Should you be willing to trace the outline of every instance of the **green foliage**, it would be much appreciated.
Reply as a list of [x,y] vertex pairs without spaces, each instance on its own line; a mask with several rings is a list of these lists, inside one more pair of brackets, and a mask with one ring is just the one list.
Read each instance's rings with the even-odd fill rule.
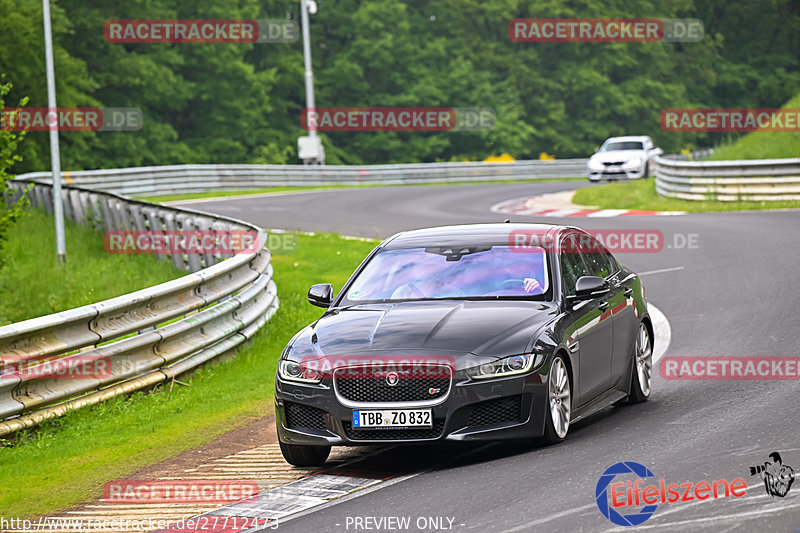
[[[800,158],[800,131],[788,132],[755,131],[747,134],[734,142],[727,143],[716,149],[710,159],[715,160],[762,159]],[[800,93],[786,103],[783,107],[789,109],[800,109]]]
[[[15,192],[7,182],[14,177],[8,171],[15,163],[22,160],[21,156],[17,153],[19,144],[25,136],[25,132],[17,133],[0,129],[0,269],[5,262],[5,242],[8,238],[8,233],[11,228],[25,213],[24,208],[28,206],[29,202],[25,194],[16,199],[13,203],[9,203]],[[4,79],[0,78],[0,110],[5,109],[5,97],[12,88],[11,83],[1,83]],[[27,102],[27,98],[23,98],[17,107],[24,106]]]
[[[318,107],[402,106],[407,107],[478,107],[495,109],[498,123],[491,131],[451,132],[328,132],[322,135],[329,163],[376,163],[471,160],[506,152],[521,160],[547,151],[560,158],[585,156],[608,135],[648,133],[668,152],[732,140],[721,134],[661,131],[658,114],[665,108],[700,107],[775,107],[791,98],[800,82],[800,15],[795,0],[732,1],[700,0],[612,0],[608,1],[434,0],[425,3],[397,0],[325,0],[310,18],[314,73]],[[139,107],[144,113],[144,126],[137,132],[63,132],[62,138],[63,169],[75,169],[185,163],[297,163],[296,137],[304,134],[299,120],[304,104],[302,42],[275,44],[112,44],[103,39],[103,22],[112,19],[299,19],[297,0],[131,0],[117,4],[101,0],[52,0],[59,106]],[[623,17],[700,18],[705,24],[705,38],[697,43],[514,43],[506,31],[512,18]],[[45,107],[40,3],[27,0],[0,0],[0,71],[12,76],[21,94],[30,95],[32,106]],[[47,132],[33,132],[22,153],[24,160],[17,171],[47,169]]]

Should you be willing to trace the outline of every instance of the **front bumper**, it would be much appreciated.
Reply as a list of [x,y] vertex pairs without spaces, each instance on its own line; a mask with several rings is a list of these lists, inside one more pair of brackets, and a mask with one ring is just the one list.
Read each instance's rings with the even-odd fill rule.
[[472,380],[455,378],[449,396],[440,404],[428,407],[411,404],[386,407],[393,409],[409,409],[430,408],[432,412],[433,428],[385,429],[353,429],[350,425],[353,408],[341,404],[328,380],[324,380],[320,385],[309,385],[276,379],[275,403],[278,435],[282,442],[301,445],[372,445],[379,443],[447,441],[480,441],[530,438],[543,435],[547,404],[546,377],[535,371],[525,375],[489,380]]
[[589,170],[589,181],[614,180],[626,180],[637,179],[645,177],[645,170],[643,165],[638,168],[630,170],[621,168],[616,170],[610,170],[605,168],[601,170]]

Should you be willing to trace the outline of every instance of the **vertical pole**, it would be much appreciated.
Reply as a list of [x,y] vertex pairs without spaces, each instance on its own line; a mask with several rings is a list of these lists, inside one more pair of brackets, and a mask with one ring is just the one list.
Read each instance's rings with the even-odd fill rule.
[[49,0],[42,0],[46,63],[46,70],[48,101],[48,113],[51,159],[53,203],[54,211],[57,255],[59,264],[66,264],[66,252],[63,207],[61,191],[61,176],[58,125],[58,116],[55,85],[54,62],[53,57],[51,24]]
[[[305,82],[306,102],[307,112],[309,115],[315,111],[315,105],[313,81],[310,40],[309,20],[307,0],[301,0],[301,16],[303,43],[303,47],[305,70]],[[313,138],[317,136],[316,128],[309,125],[309,136]]]

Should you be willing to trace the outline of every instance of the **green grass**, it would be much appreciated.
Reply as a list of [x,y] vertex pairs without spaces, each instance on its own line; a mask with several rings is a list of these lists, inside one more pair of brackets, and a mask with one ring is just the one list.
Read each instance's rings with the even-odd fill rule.
[[377,184],[343,185],[307,186],[285,186],[261,188],[242,190],[218,191],[211,191],[155,196],[144,196],[135,198],[140,200],[157,203],[233,196],[288,192],[305,192],[317,190],[357,188],[388,186],[401,186],[418,185],[437,186],[502,184],[511,183],[556,182],[562,181],[585,180],[585,177],[568,177],[566,178],[554,178],[519,180],[488,180],[465,182],[438,182],[411,184]]
[[276,361],[284,345],[302,327],[319,317],[323,310],[306,303],[308,286],[317,282],[330,282],[339,290],[353,270],[377,243],[346,239],[328,234],[298,235],[299,245],[293,254],[273,255],[274,274],[281,303],[279,311],[254,337],[252,342],[234,359],[204,368],[184,379],[188,386],[175,385],[170,394],[168,385],[72,412],[63,417],[46,422],[36,430],[21,435],[15,444],[0,448],[0,517],[31,517],[44,515],[83,501],[89,501],[101,496],[103,483],[132,473],[141,468],[203,444],[217,436],[271,411]]
[[694,201],[660,197],[655,190],[654,178],[643,180],[637,180],[629,182],[614,183],[579,189],[573,199],[574,203],[585,206],[595,206],[602,209],[623,209],[669,211],[704,212],[794,208],[800,208],[800,201],[750,202]]
[[67,263],[63,267],[57,264],[53,218],[38,210],[33,210],[12,227],[2,253],[5,263],[0,271],[0,326],[89,304],[162,283],[188,273],[173,268],[170,261],[155,261],[151,255],[109,255],[103,248],[103,235],[101,231],[78,225],[69,220],[65,221],[65,230],[67,250]]
[[[738,138],[735,142],[717,147],[709,159],[718,160],[763,159],[796,158],[800,157],[800,131],[788,132],[778,132],[756,131]],[[783,106],[785,108],[800,109],[800,93]]]

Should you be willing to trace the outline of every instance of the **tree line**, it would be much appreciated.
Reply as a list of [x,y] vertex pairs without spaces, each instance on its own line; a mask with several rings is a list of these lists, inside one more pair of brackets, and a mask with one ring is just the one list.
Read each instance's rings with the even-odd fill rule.
[[[492,130],[420,132],[322,132],[328,163],[347,164],[476,160],[506,152],[518,159],[536,158],[541,151],[560,158],[585,157],[608,135],[648,134],[667,152],[719,143],[721,134],[663,132],[658,126],[661,109],[691,107],[779,107],[797,93],[800,83],[800,4],[795,0],[664,0],[539,0],[535,2],[516,0],[318,0],[319,12],[310,16],[317,107],[441,107],[494,109],[496,120]],[[302,40],[287,43],[181,44],[111,43],[104,37],[104,24],[111,19],[276,19],[300,21],[298,0],[131,0],[115,3],[104,0],[51,0],[59,107],[137,108],[142,111],[142,127],[134,132],[78,131],[61,133],[62,166],[65,170],[191,163],[297,163],[297,137],[305,134],[300,118],[305,105]],[[697,18],[704,22],[705,35],[699,42],[529,43],[511,41],[507,25],[515,18],[577,18]],[[30,0],[0,0],[0,72],[13,87],[4,99],[9,108],[28,96],[30,107],[47,107],[41,3]],[[24,159],[13,167],[14,172],[50,169],[47,132],[31,132],[17,150]]]

